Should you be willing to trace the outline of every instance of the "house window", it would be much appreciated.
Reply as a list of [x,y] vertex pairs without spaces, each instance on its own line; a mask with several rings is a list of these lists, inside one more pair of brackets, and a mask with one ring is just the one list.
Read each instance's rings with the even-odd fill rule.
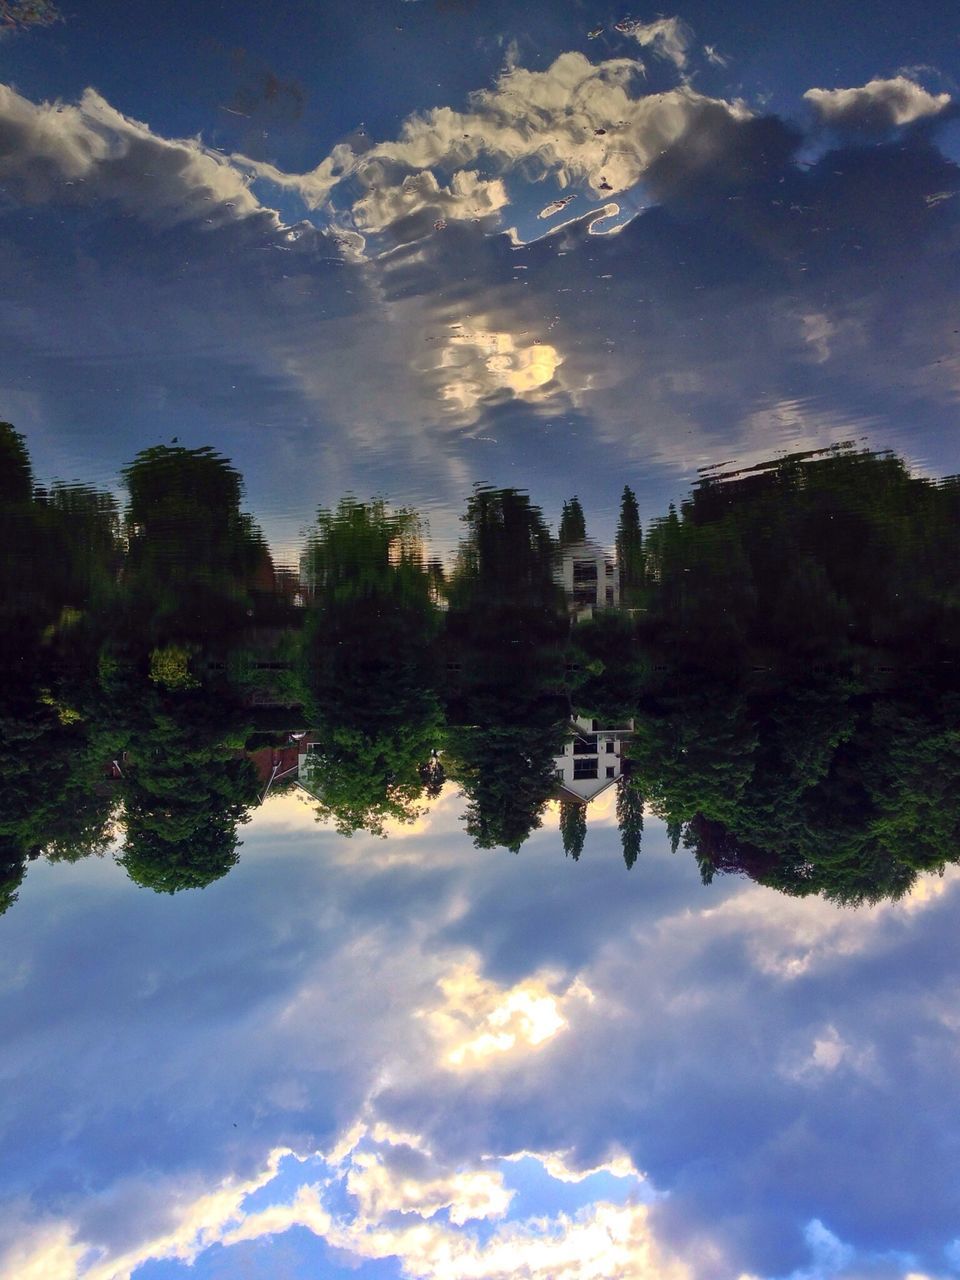
[[605,749],[607,754],[612,754],[615,750],[615,745],[613,739],[609,739],[606,741],[606,745]]
[[606,766],[606,777],[609,779],[614,777],[615,773],[615,766]]
[[589,780],[598,778],[598,763],[595,757],[592,759],[576,759],[574,762],[574,780]]
[[573,743],[573,752],[575,756],[580,755],[596,755],[598,750],[596,735],[592,735],[578,734]]

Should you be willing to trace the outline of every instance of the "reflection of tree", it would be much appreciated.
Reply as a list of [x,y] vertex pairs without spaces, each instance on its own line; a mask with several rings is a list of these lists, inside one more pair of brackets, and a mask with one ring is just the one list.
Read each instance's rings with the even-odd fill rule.
[[162,893],[203,886],[224,875],[238,861],[237,825],[246,821],[258,798],[259,786],[252,764],[239,753],[247,735],[229,703],[202,689],[178,694],[156,689],[135,673],[118,667],[109,676],[113,695],[121,698],[129,745],[120,786],[125,834],[120,861],[133,881]]
[[645,576],[642,534],[636,497],[629,487],[625,486],[622,495],[620,513],[616,537],[616,550],[618,571],[620,576],[620,600],[623,607],[632,608],[642,603]]
[[572,499],[563,503],[558,539],[561,549],[586,539],[585,515],[578,499],[575,495]]
[[536,826],[555,787],[554,757],[562,747],[570,710],[559,697],[561,646],[565,633],[562,602],[552,576],[552,545],[540,512],[517,490],[478,490],[471,498],[464,518],[468,529],[448,588],[447,655],[459,673],[448,702],[448,745],[452,771],[467,798],[467,829],[478,847],[517,849]]
[[307,784],[319,802],[319,816],[332,818],[344,835],[361,828],[382,833],[384,820],[411,821],[426,784],[424,774],[442,737],[442,719],[436,687],[438,612],[432,600],[435,578],[423,565],[419,522],[410,511],[390,512],[382,502],[359,503],[345,500],[334,512],[321,511],[305,559],[314,599],[304,632],[304,680],[307,708],[317,736],[310,753]]
[[[467,505],[465,536],[451,574],[424,560],[416,513],[350,501],[320,513],[303,558],[300,586],[309,604],[292,625],[293,603],[271,612],[270,646],[291,704],[303,700],[314,739],[304,773],[324,814],[344,833],[411,819],[450,775],[464,790],[468,833],[478,847],[521,848],[556,791],[555,762],[573,712],[612,725],[635,720],[625,772],[617,787],[617,818],[626,866],[640,855],[644,801],[665,820],[670,841],[693,852],[704,878],[734,870],[790,894],[820,893],[844,905],[900,895],[918,874],[957,859],[960,822],[960,694],[953,665],[960,640],[960,584],[955,555],[960,483],[918,481],[896,458],[838,449],[699,482],[690,497],[642,535],[635,496],[624,488],[616,542],[625,612],[606,611],[571,627],[553,575],[555,548],[538,509],[518,490],[477,489]],[[240,476],[209,449],[148,449],[124,472],[130,494],[123,527],[113,498],[81,486],[35,487],[25,443],[9,424],[0,426],[0,883],[0,907],[12,901],[30,858],[71,859],[107,848],[119,804],[127,827],[121,862],[135,880],[163,892],[209,883],[237,861],[237,833],[260,789],[243,755],[246,732],[231,685],[238,649],[256,650],[248,619],[274,576],[266,545],[240,507]],[[567,800],[561,810],[564,847],[577,858],[584,843],[585,808]],[[583,512],[576,498],[565,505],[561,540],[583,537]],[[121,773],[108,780],[109,761],[123,760]]]
[[147,639],[151,646],[186,640],[212,641],[233,635],[245,624],[249,602],[249,589],[259,565],[267,553],[262,539],[249,518],[240,512],[241,478],[228,461],[208,448],[193,449],[159,446],[143,451],[123,473],[129,494],[126,520],[128,551],[124,570],[125,604],[130,626],[141,644]]
[[701,663],[729,662],[731,655],[768,645],[780,655],[828,651],[838,654],[848,645],[895,645],[915,652],[956,645],[960,637],[960,596],[957,591],[955,553],[960,486],[954,479],[937,485],[912,477],[898,458],[838,448],[819,456],[796,455],[733,477],[714,477],[700,481],[688,502],[649,529],[646,545],[649,608],[648,637],[685,647],[690,654],[699,645]]

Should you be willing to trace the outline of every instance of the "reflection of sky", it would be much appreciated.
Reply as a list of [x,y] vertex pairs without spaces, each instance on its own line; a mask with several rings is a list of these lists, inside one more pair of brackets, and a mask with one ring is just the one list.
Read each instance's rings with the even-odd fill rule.
[[[474,480],[525,485],[552,515],[577,490],[595,533],[608,538],[622,483],[634,484],[646,519],[682,492],[699,467],[852,438],[895,448],[932,473],[958,470],[953,431],[958,372],[956,41],[952,8],[851,3],[685,8],[680,22],[578,6],[430,3],[264,7],[99,2],[67,9],[61,25],[0,39],[0,416],[25,431],[39,476],[111,481],[139,448],[172,438],[222,449],[246,475],[249,504],[277,544],[290,545],[317,503],[378,490],[422,508],[442,542]],[[20,900],[3,922],[0,1144],[4,1153],[3,1275],[29,1280],[202,1277],[641,1277],[937,1280],[960,1273],[960,1210],[956,1189],[956,878],[925,881],[906,904],[848,913],[726,880],[702,889],[691,858],[669,855],[660,825],[650,819],[640,865],[624,872],[615,827],[594,813],[583,861],[564,863],[555,831],[535,835],[518,858],[468,848],[449,797],[418,828],[381,843],[320,833],[297,802],[275,798],[254,818],[238,869],[203,892],[166,899],[135,889],[109,861],[30,869]]]
[[143,1278],[342,1275],[476,1277],[947,1277],[956,1258],[956,877],[926,879],[905,903],[845,913],[819,900],[791,900],[735,878],[700,887],[694,859],[670,852],[660,823],[649,818],[640,863],[626,873],[611,814],[593,814],[581,862],[563,859],[554,813],[518,856],[470,849],[458,821],[459,801],[448,793],[417,832],[387,840],[333,837],[295,796],[271,799],[248,826],[239,867],[203,892],[167,898],[136,889],[110,861],[33,867],[4,928],[3,1026],[4,1276]]
[[441,543],[453,536],[456,511],[474,480],[527,485],[550,513],[576,488],[600,536],[608,536],[623,480],[637,488],[645,518],[659,513],[701,467],[852,438],[896,448],[933,473],[956,469],[951,429],[957,382],[955,121],[952,100],[957,50],[942,39],[947,12],[856,14],[857,40],[837,41],[843,6],[765,9],[762,32],[740,12],[695,6],[675,19],[619,18],[589,6],[562,14],[553,7],[416,3],[291,9],[264,30],[260,9],[239,4],[227,12],[94,4],[56,26],[3,38],[9,89],[0,105],[1,412],[28,434],[39,475],[109,481],[139,447],[171,438],[219,446],[247,475],[248,499],[277,543],[289,547],[318,501],[377,490],[424,508]]

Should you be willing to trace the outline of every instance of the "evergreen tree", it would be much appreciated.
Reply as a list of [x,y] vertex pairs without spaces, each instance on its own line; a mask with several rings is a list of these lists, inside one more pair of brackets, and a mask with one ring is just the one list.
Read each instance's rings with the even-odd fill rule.
[[642,533],[639,517],[639,510],[635,495],[629,487],[625,486],[622,494],[620,515],[616,537],[616,552],[620,583],[620,603],[627,607],[635,607],[639,602],[644,580],[644,563]]
[[563,548],[582,541],[586,538],[585,520],[584,513],[578,498],[574,496],[570,501],[563,504],[559,533],[559,546]]
[[617,784],[616,811],[624,859],[627,869],[632,868],[640,852],[643,828],[644,801],[636,780],[626,775],[622,775]]
[[586,834],[586,806],[583,802],[570,800],[560,800],[560,828],[565,855],[578,860],[583,850]]

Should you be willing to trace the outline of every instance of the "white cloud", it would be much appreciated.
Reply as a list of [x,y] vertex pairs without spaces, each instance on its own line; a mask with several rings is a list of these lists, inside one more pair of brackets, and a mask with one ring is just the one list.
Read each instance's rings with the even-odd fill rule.
[[442,348],[435,368],[442,399],[459,413],[471,415],[484,401],[502,394],[529,401],[542,400],[554,390],[554,378],[564,359],[556,347],[529,333],[523,335],[494,330],[484,317],[477,317],[468,328],[458,324],[451,326],[451,332]]
[[[742,103],[709,98],[685,86],[660,94],[636,94],[635,87],[642,77],[642,64],[627,57],[594,64],[579,52],[566,52],[541,72],[508,65],[493,87],[472,92],[466,111],[443,106],[406,119],[396,140],[382,140],[359,154],[342,143],[309,172],[294,175],[238,155],[233,160],[253,175],[298,192],[310,209],[332,206],[338,184],[348,176],[365,191],[350,207],[359,211],[358,224],[371,231],[383,229],[394,209],[401,215],[424,206],[428,199],[446,208],[446,217],[475,218],[499,211],[507,200],[501,180],[481,180],[465,167],[481,160],[494,161],[507,171],[523,166],[528,179],[550,175],[563,187],[581,181],[597,193],[626,190],[636,184],[653,161],[708,115],[719,114],[742,121],[752,114]],[[632,36],[682,67],[689,36],[678,19],[665,19],[631,30]],[[431,171],[439,168],[455,174],[450,188],[443,188]]]
[[678,17],[667,18],[662,17],[648,23],[629,20],[622,21],[616,24],[616,30],[633,38],[644,48],[650,48],[654,54],[672,63],[679,71],[683,71],[687,63],[692,34],[688,26]]
[[560,995],[556,994],[557,976],[547,973],[534,974],[506,990],[479,973],[474,962],[468,961],[458,965],[437,983],[444,999],[441,1004],[422,1012],[439,1044],[441,1061],[448,1067],[470,1069],[483,1067],[488,1059],[497,1059],[521,1049],[535,1049],[568,1027],[567,1012],[573,1000],[593,1001],[593,993],[577,979]]
[[363,172],[368,191],[351,206],[354,220],[360,231],[374,233],[382,231],[398,220],[427,209],[445,219],[481,221],[495,215],[508,204],[507,192],[502,179],[483,180],[472,170],[460,170],[454,174],[449,186],[442,186],[429,170],[407,175],[397,184],[390,184],[383,175],[378,182],[376,166],[370,163]]
[[714,46],[708,44],[703,47],[704,54],[710,64],[717,67],[725,67],[729,64],[730,60],[729,56],[720,53]]
[[834,1025],[828,1024],[816,1033],[806,1053],[794,1060],[784,1062],[780,1069],[785,1078],[801,1083],[816,1084],[842,1067],[864,1076],[873,1076],[876,1071],[876,1060],[873,1047],[869,1045],[858,1047],[843,1037]]
[[823,122],[831,126],[861,128],[881,128],[906,125],[922,118],[938,114],[948,106],[951,100],[948,93],[931,94],[918,84],[902,75],[887,79],[877,78],[860,87],[829,90],[820,88],[810,88],[804,95]]
[[116,200],[123,209],[155,225],[169,226],[188,221],[214,225],[258,215],[271,230],[280,226],[276,213],[264,208],[249,189],[244,175],[227,159],[194,139],[168,140],[154,135],[149,126],[122,115],[91,87],[85,90],[78,105],[44,102],[36,105],[9,87],[0,84],[0,181],[17,200],[28,204],[57,200],[82,203]]

